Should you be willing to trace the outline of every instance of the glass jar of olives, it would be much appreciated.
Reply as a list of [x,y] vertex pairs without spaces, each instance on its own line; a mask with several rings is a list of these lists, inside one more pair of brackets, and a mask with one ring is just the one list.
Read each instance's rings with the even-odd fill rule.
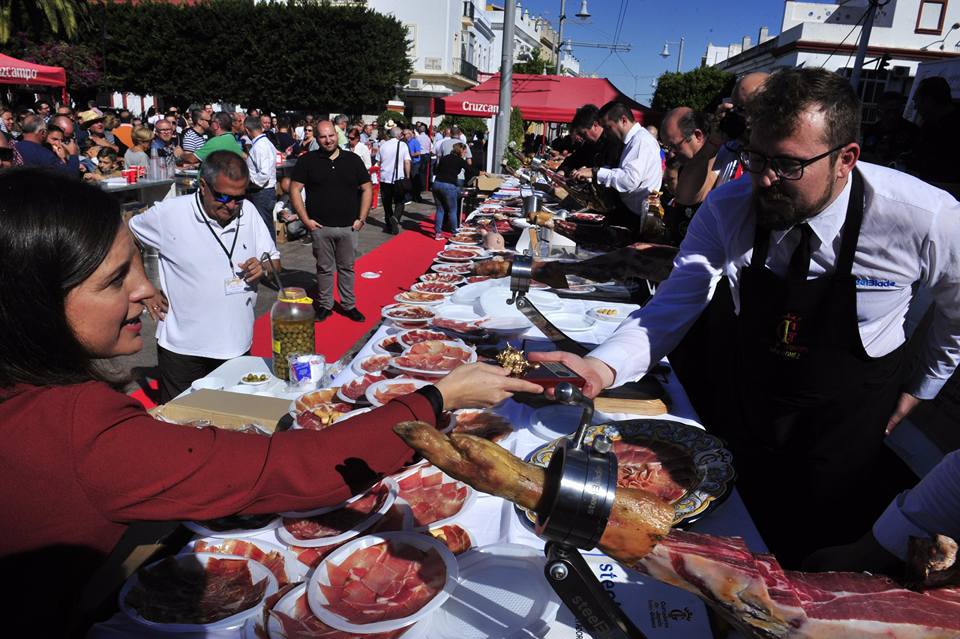
[[274,375],[283,380],[289,380],[288,355],[295,353],[316,353],[316,347],[314,327],[315,315],[311,298],[307,297],[305,289],[296,287],[289,287],[281,289],[271,311],[273,369]]

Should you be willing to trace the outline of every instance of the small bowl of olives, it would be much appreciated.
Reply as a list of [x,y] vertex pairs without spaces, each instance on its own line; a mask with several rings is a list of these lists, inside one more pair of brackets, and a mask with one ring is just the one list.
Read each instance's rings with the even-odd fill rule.
[[262,385],[270,381],[270,374],[259,372],[248,372],[240,378],[240,383],[253,386],[257,386]]

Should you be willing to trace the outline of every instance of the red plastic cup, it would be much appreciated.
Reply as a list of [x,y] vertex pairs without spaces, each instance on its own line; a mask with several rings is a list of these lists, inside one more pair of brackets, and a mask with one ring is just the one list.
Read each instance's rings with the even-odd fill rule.
[[133,184],[137,182],[138,173],[136,168],[131,168],[127,169],[122,169],[121,174],[125,179],[128,184]]

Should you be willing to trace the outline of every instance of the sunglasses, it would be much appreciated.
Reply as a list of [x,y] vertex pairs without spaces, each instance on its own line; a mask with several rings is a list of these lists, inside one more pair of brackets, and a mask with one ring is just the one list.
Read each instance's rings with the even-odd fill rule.
[[212,198],[217,202],[221,204],[226,204],[232,202],[240,204],[246,199],[246,194],[236,195],[231,195],[218,192],[204,182],[204,184],[209,191]]

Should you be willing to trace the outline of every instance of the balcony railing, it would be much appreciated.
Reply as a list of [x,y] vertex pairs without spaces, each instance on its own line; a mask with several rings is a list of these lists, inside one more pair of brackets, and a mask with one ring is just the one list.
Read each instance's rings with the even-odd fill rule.
[[467,78],[472,81],[477,82],[478,70],[476,66],[462,59],[455,59],[454,62],[455,63],[454,68],[458,69],[459,76],[460,75]]

